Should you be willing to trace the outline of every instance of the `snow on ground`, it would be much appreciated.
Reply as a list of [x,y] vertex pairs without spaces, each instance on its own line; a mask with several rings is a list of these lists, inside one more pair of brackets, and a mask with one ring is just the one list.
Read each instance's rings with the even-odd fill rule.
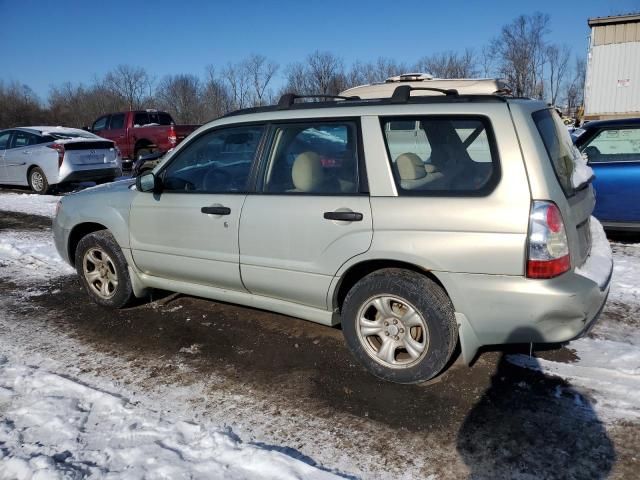
[[640,420],[640,244],[626,244],[613,242],[612,247],[614,258],[614,269],[608,302],[599,321],[589,336],[571,342],[567,347],[575,352],[579,359],[573,363],[555,362],[539,358],[533,359],[522,355],[510,356],[508,360],[518,365],[541,370],[546,373],[563,377],[573,385],[589,390],[597,402],[594,407],[600,418],[606,420],[629,419]]
[[0,451],[0,479],[15,480],[36,478],[51,479],[90,477],[95,479],[110,478],[140,479],[144,478],[302,479],[329,479],[338,477],[279,452],[244,443],[231,432],[222,432],[195,423],[166,419],[156,413],[133,405],[119,395],[106,392],[36,367],[18,364],[5,356],[0,356]]
[[35,215],[54,217],[56,206],[61,197],[50,195],[39,195],[24,193],[0,193],[0,210],[7,211],[27,213]]
[[60,275],[71,274],[75,271],[60,257],[53,243],[52,232],[48,230],[42,231],[15,231],[3,230],[0,234],[0,278],[9,278],[19,284],[26,283],[32,284],[34,279],[45,281]]

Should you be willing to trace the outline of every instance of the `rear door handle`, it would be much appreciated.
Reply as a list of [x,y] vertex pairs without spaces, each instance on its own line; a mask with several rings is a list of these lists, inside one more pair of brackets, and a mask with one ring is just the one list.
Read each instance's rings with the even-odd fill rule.
[[324,218],[328,220],[347,221],[363,221],[363,214],[358,212],[346,211],[334,211],[332,212],[324,212]]
[[229,207],[219,206],[210,206],[208,207],[202,207],[201,209],[201,213],[207,214],[220,215],[228,215],[231,213],[231,209]]

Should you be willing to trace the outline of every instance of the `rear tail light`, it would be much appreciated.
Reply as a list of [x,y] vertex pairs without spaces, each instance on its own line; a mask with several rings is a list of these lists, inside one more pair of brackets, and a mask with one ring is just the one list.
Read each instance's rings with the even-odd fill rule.
[[536,201],[532,205],[529,223],[528,253],[527,264],[527,278],[552,278],[560,275],[570,269],[570,261],[568,241],[561,213],[556,204],[549,201]]
[[177,143],[177,138],[175,130],[173,125],[171,125],[169,129],[168,136],[168,140],[170,144],[170,145],[175,146]]
[[60,168],[63,162],[65,153],[65,149],[64,145],[55,143],[47,146],[57,151],[58,153],[58,167]]

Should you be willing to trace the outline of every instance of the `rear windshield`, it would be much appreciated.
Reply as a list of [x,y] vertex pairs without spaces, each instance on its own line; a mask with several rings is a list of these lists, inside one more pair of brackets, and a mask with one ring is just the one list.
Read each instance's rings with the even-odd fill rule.
[[570,196],[574,194],[575,189],[572,183],[572,177],[574,170],[574,155],[580,155],[573,143],[566,127],[563,123],[558,115],[550,109],[546,109],[533,113],[532,117],[540,134],[560,184],[566,196]]
[[162,112],[137,112],[134,117],[134,126],[139,126],[137,127],[146,126],[163,125],[165,126],[174,124],[172,117],[168,113]]

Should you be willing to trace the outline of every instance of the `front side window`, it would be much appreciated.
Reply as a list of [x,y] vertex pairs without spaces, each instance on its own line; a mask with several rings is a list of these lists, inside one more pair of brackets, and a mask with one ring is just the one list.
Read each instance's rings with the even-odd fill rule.
[[358,177],[357,146],[356,125],[350,122],[337,123],[329,122],[320,122],[312,124],[281,125],[276,128],[267,166],[264,177],[264,191],[270,193],[345,194],[351,194],[359,192]]
[[111,130],[122,129],[124,128],[125,118],[125,114],[121,113],[123,114],[115,114],[111,116],[110,127]]
[[6,131],[8,132],[4,132],[0,133],[0,150],[4,150],[8,148],[9,140],[11,133],[10,131]]
[[177,153],[162,175],[164,191],[175,192],[225,193],[238,193],[247,191],[250,171],[259,143],[264,131],[264,126],[242,126],[210,131],[200,136]]
[[595,163],[634,161],[640,160],[640,128],[628,128],[602,130],[582,148],[583,152],[587,155],[589,161]]
[[[386,118],[381,120],[389,157],[399,194],[412,195],[440,195],[481,194],[489,191],[497,181],[499,170],[495,144],[488,120],[482,117],[452,116],[425,116],[412,118],[410,123],[406,117]],[[400,130],[398,126],[408,126],[415,121],[415,130]]]

